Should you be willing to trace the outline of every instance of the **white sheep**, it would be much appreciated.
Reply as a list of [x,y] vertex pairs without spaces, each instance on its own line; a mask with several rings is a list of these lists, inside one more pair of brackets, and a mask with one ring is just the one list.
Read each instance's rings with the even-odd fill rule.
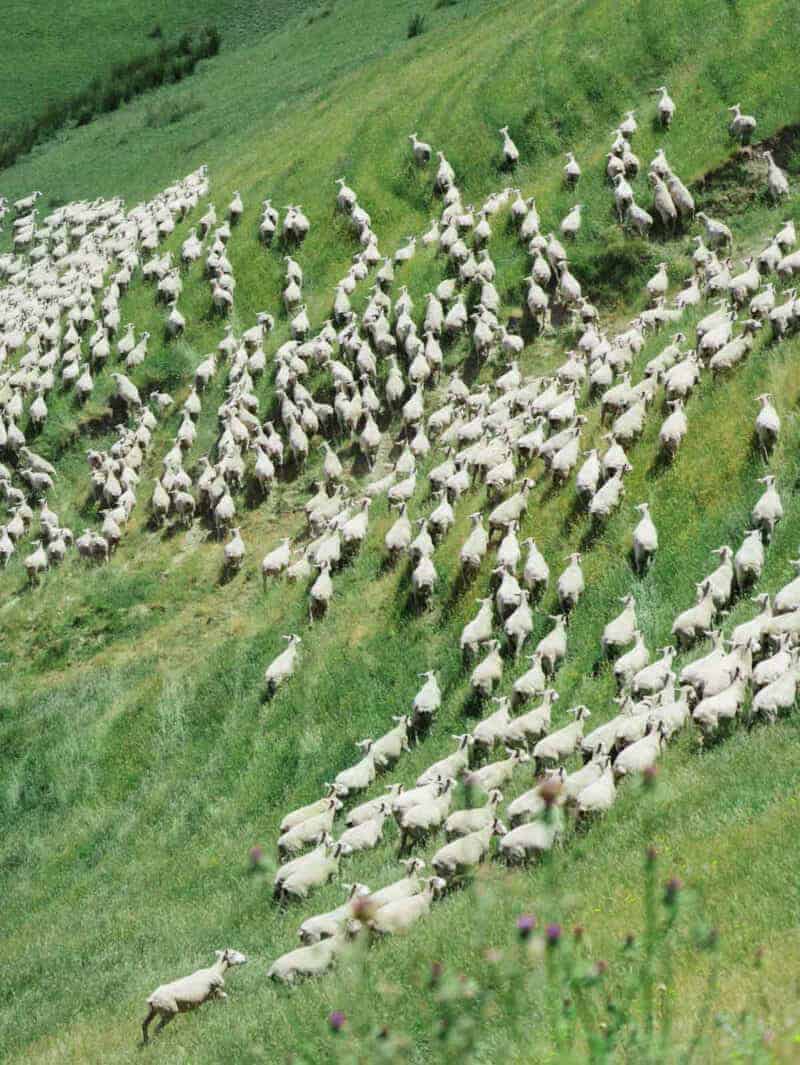
[[356,747],[363,751],[363,756],[358,762],[337,774],[333,781],[337,796],[344,798],[353,793],[365,790],[375,779],[377,772],[377,768],[372,750],[372,740],[366,739],[357,743]]
[[604,654],[611,655],[616,654],[633,641],[637,631],[635,600],[630,594],[620,599],[623,609],[619,615],[611,621],[607,623],[602,634],[601,643]]
[[551,850],[563,829],[561,810],[553,806],[547,816],[542,815],[536,819],[520,825],[504,834],[499,843],[498,852],[508,863],[520,863]]
[[298,935],[303,945],[307,946],[332,937],[341,933],[349,921],[353,919],[354,903],[369,894],[369,889],[365,884],[355,883],[351,885],[344,885],[347,892],[347,900],[344,904],[329,912],[307,918],[301,925],[298,931]]
[[[432,764],[418,776],[415,783],[419,787],[450,778],[457,779],[464,771],[468,769],[470,753],[473,744],[472,737],[468,734],[452,735],[458,743],[456,750],[449,755]],[[405,794],[403,803],[395,803],[393,807],[395,814],[398,809],[403,809],[407,804],[409,795]]]
[[391,812],[391,805],[388,800],[384,800],[374,817],[346,829],[339,838],[338,842],[341,846],[343,855],[347,856],[361,851],[373,849],[380,843],[386,818]]
[[757,122],[754,116],[742,114],[739,103],[728,108],[728,110],[731,114],[731,119],[728,126],[731,136],[738,140],[743,144],[748,144],[756,128]]
[[707,580],[696,585],[697,597],[695,605],[679,614],[674,621],[671,632],[676,638],[679,646],[685,649],[689,647],[704,633],[710,629],[716,610],[712,588]]
[[412,730],[418,732],[427,728],[436,712],[441,705],[442,698],[441,691],[435,674],[432,670],[418,675],[427,679],[415,696],[412,705]]
[[228,968],[246,963],[246,955],[227,947],[224,951],[216,951],[216,961],[212,966],[197,970],[190,975],[160,986],[147,999],[149,1010],[142,1024],[143,1043],[148,1043],[148,1026],[158,1014],[159,1020],[156,1030],[156,1035],[180,1013],[196,1009],[210,999],[227,1000],[224,990],[224,975]]
[[566,615],[575,608],[585,588],[585,581],[580,563],[581,555],[578,551],[567,556],[569,564],[559,577],[557,584],[557,592],[561,614]]
[[264,677],[268,691],[272,694],[289,678],[293,675],[296,667],[299,652],[298,648],[302,640],[298,635],[292,634],[281,637],[288,642],[288,647],[276,657],[266,669]]
[[765,559],[761,531],[758,528],[746,531],[745,536],[733,559],[735,577],[738,588],[743,590],[758,581],[762,573]]
[[568,714],[574,715],[574,721],[539,740],[533,750],[533,755],[536,761],[537,768],[548,762],[558,762],[568,757],[580,746],[584,730],[584,722],[592,715],[587,707],[582,704],[567,710]]
[[657,551],[659,542],[657,530],[649,511],[649,506],[646,502],[637,505],[636,509],[641,513],[642,517],[634,529],[633,538],[634,567],[639,574],[645,570]]
[[654,766],[660,754],[665,742],[663,725],[653,725],[648,733],[625,748],[616,758],[613,765],[613,770],[616,778],[636,773],[642,773]]
[[281,956],[272,964],[267,972],[267,978],[292,985],[298,978],[318,976],[329,970],[336,959],[348,945],[348,936],[344,931],[310,945],[297,948]]
[[488,854],[493,836],[505,836],[506,828],[499,819],[494,819],[492,824],[476,832],[470,833],[446,844],[436,852],[431,863],[437,874],[447,880],[462,876],[484,860]]
[[473,691],[480,697],[488,697],[496,685],[502,680],[503,670],[503,661],[499,648],[499,640],[488,640],[485,645],[489,651],[482,661],[477,664],[472,673],[470,680]]
[[761,531],[767,542],[771,541],[775,526],[781,519],[784,513],[783,506],[779,495],[775,487],[775,475],[769,474],[758,479],[758,483],[765,485],[765,490],[755,504],[751,513],[752,524]]
[[414,924],[429,913],[433,900],[439,897],[446,887],[446,880],[435,875],[424,882],[419,892],[409,897],[392,901],[380,907],[375,914],[368,919],[367,926],[373,934],[395,934],[405,932]]

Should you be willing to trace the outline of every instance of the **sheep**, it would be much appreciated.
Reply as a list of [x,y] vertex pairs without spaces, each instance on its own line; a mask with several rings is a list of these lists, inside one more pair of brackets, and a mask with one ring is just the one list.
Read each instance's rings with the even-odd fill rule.
[[326,795],[312,803],[297,809],[284,817],[280,824],[279,829],[280,833],[282,834],[304,821],[322,812],[326,809],[329,799],[334,796],[335,790],[332,785],[326,785]]
[[712,650],[700,658],[686,665],[681,671],[679,679],[681,685],[688,685],[694,688],[701,687],[706,677],[714,673],[720,663],[726,656],[723,638],[719,630],[711,630],[705,634],[712,640]]
[[[743,331],[741,335],[733,339],[729,339],[720,345],[716,340],[717,330],[704,336],[701,346],[704,352],[715,351],[709,363],[710,369],[716,374],[730,369],[739,363],[749,353],[753,346],[755,332],[762,328],[762,324],[754,319],[749,319],[742,323]],[[719,339],[724,339],[725,327],[720,327]]]
[[576,606],[585,588],[585,581],[580,564],[581,555],[578,551],[567,556],[569,565],[558,578],[557,591],[561,615],[568,615]]
[[618,754],[613,764],[613,771],[616,778],[637,773],[642,773],[654,766],[660,754],[665,742],[665,733],[662,725],[653,725],[645,735],[628,746]]
[[633,531],[633,543],[634,567],[639,574],[644,571],[652,560],[658,548],[658,535],[656,527],[650,515],[648,503],[640,503],[636,508],[643,516]]
[[660,95],[657,107],[657,111],[660,124],[665,129],[669,129],[673,121],[676,109],[674,102],[669,95],[666,86],[661,86],[652,93]]
[[465,875],[475,866],[481,863],[488,855],[492,837],[506,835],[506,828],[500,820],[494,819],[491,825],[446,844],[436,852],[431,863],[438,876],[448,879],[454,879]]
[[281,637],[287,641],[289,646],[275,658],[267,668],[264,677],[269,693],[273,694],[284,682],[292,676],[296,668],[299,644],[303,641],[298,635],[292,634]]
[[563,236],[568,239],[574,239],[577,235],[581,226],[581,212],[582,204],[576,204],[573,207],[560,223],[560,230]]
[[491,639],[485,642],[488,653],[483,660],[476,665],[471,675],[470,682],[473,692],[480,698],[488,697],[496,685],[502,680],[503,670],[503,661],[499,648],[499,641]]
[[372,749],[372,740],[367,739],[355,744],[363,752],[363,756],[358,762],[337,774],[333,781],[337,796],[343,798],[360,791],[366,790],[376,777],[377,769]]
[[498,808],[503,799],[502,792],[498,789],[493,789],[488,795],[487,803],[485,805],[457,810],[449,815],[445,823],[445,834],[448,842],[472,833],[483,830],[490,826],[496,818]]
[[781,614],[790,612],[800,609],[800,560],[790,560],[790,564],[794,567],[798,575],[791,581],[785,585],[776,593],[774,601],[774,609],[776,614]]
[[279,957],[270,967],[267,973],[267,978],[291,985],[300,977],[318,976],[329,970],[338,956],[347,947],[348,939],[345,932],[340,932],[309,945],[299,947]]
[[551,675],[555,672],[562,659],[565,657],[567,648],[566,617],[562,614],[548,616],[554,623],[553,629],[541,639],[536,648],[536,652],[540,656],[543,668],[546,674]]
[[525,587],[534,595],[539,594],[547,587],[550,575],[547,563],[533,539],[529,538],[522,541],[522,546],[528,547],[528,553],[523,571],[522,580]]
[[662,657],[637,671],[631,679],[631,692],[634,697],[645,695],[650,695],[658,693],[666,687],[672,677],[671,666],[676,653],[675,648],[671,646],[667,646],[662,649]]
[[625,493],[622,477],[625,472],[629,472],[632,468],[629,463],[617,470],[593,496],[589,505],[589,513],[595,521],[604,521],[620,503]]
[[799,651],[795,647],[790,654],[790,667],[780,676],[760,689],[753,699],[752,712],[754,717],[761,716],[765,718],[768,723],[774,723],[781,711],[790,711],[796,702],[798,685],[800,681],[800,668],[798,664]]
[[413,710],[411,727],[413,732],[418,733],[427,729],[434,715],[441,705],[441,691],[434,671],[428,671],[418,675],[427,679],[415,696],[412,705]]
[[728,108],[731,118],[728,128],[732,137],[743,144],[749,144],[757,125],[756,119],[751,115],[742,115],[739,103]]
[[225,545],[224,552],[225,569],[230,572],[235,572],[240,568],[245,554],[245,546],[238,527],[235,527],[230,530],[231,540]]
[[579,792],[575,799],[576,810],[579,817],[585,817],[592,814],[608,812],[616,798],[616,790],[613,769],[608,763],[599,776]]
[[720,564],[706,579],[710,585],[715,608],[719,610],[727,607],[732,599],[734,579],[733,553],[728,545],[723,545],[713,551],[721,560]]
[[519,151],[509,135],[509,126],[500,127],[499,132],[503,139],[503,144],[502,148],[504,164],[509,169],[514,168],[519,160]]
[[416,132],[407,137],[411,143],[415,163],[419,166],[425,166],[430,162],[432,153],[431,147],[428,143],[418,140]]
[[753,584],[760,578],[764,564],[764,551],[760,529],[756,528],[745,531],[745,536],[738,550],[734,556],[733,563],[736,582],[738,588],[744,590]]
[[426,880],[421,890],[415,895],[387,903],[380,907],[374,915],[368,919],[367,926],[372,933],[381,935],[402,933],[406,931],[415,923],[428,914],[433,900],[439,897],[447,885],[443,878],[435,876]]
[[670,194],[667,186],[657,173],[651,171],[647,176],[653,190],[653,206],[660,219],[662,226],[668,233],[672,231],[678,218],[678,212]]
[[247,963],[246,955],[236,950],[227,949],[215,952],[217,960],[212,966],[200,969],[189,975],[158,987],[147,999],[148,1012],[142,1024],[143,1044],[148,1043],[148,1026],[158,1014],[159,1020],[156,1030],[156,1035],[180,1013],[196,1009],[210,999],[227,1000],[224,990],[224,974],[229,968]]
[[729,227],[723,223],[710,217],[704,212],[697,212],[696,218],[704,224],[706,233],[706,237],[709,247],[730,246],[733,239],[731,231]]
[[401,757],[402,753],[409,751],[408,736],[409,729],[412,724],[412,720],[408,715],[392,716],[395,726],[373,743],[371,750],[376,766],[380,771],[391,767]]
[[32,543],[34,550],[24,558],[24,564],[28,577],[29,585],[34,585],[37,581],[41,573],[47,570],[48,566],[48,557],[42,545],[42,540],[37,540]]
[[622,612],[605,626],[601,640],[601,644],[604,655],[610,656],[616,654],[633,641],[637,632],[637,624],[634,597],[630,594],[619,599],[623,606]]
[[671,408],[671,412],[662,424],[659,433],[659,446],[663,454],[671,459],[676,453],[688,429],[688,422],[683,405],[683,399],[679,398],[666,401]]
[[401,833],[400,852],[405,852],[416,842],[422,841],[431,833],[436,831],[442,826],[452,807],[454,779],[450,777],[443,779],[436,795],[412,806],[395,815]]
[[412,539],[412,530],[411,523],[408,517],[406,504],[404,502],[399,516],[387,532],[384,539],[385,546],[391,558],[395,558],[409,547]]
[[490,750],[495,744],[503,739],[507,728],[511,720],[509,712],[509,701],[507,697],[497,697],[492,700],[498,704],[498,709],[493,713],[482,719],[473,730],[472,735],[474,748],[480,750]]
[[614,674],[617,685],[620,689],[629,686],[635,674],[650,662],[650,653],[645,644],[644,635],[634,627],[632,635],[634,646],[619,658],[614,665]]
[[[472,737],[468,734],[452,735],[452,738],[458,741],[458,746],[454,752],[434,763],[421,773],[415,782],[417,788],[435,782],[441,779],[451,778],[456,779],[469,767],[470,751],[473,745]],[[398,807],[395,803],[395,812]]]
[[564,181],[568,188],[574,188],[577,184],[581,176],[581,169],[572,152],[567,152],[566,155],[567,162],[563,169]]
[[536,762],[537,771],[546,762],[558,762],[568,757],[580,746],[584,730],[584,722],[592,715],[586,705],[579,705],[567,710],[568,714],[574,715],[575,720],[562,728],[545,736],[537,742],[533,750],[533,756]]
[[646,284],[647,291],[652,301],[655,302],[660,298],[666,295],[669,285],[669,278],[667,272],[667,264],[661,261],[658,265],[656,274],[649,279]]
[[775,620],[769,594],[763,593],[752,598],[761,608],[761,612],[753,618],[736,626],[732,632],[730,638],[731,648],[740,648],[751,644],[755,641],[759,643],[769,634]]
[[779,495],[775,487],[775,476],[770,474],[758,479],[758,483],[765,485],[765,491],[755,504],[751,513],[751,520],[753,525],[760,530],[767,542],[771,540],[775,526],[783,516],[783,506]]
[[[276,876],[274,893],[276,897],[286,900],[305,899],[312,889],[324,885],[338,872],[340,858],[343,852],[340,844],[334,844],[327,836],[319,847],[298,859],[280,867]],[[291,869],[287,872],[289,865]]]
[[472,524],[470,532],[460,551],[460,561],[464,573],[478,569],[488,549],[488,534],[483,525],[483,518],[481,512],[475,512],[469,516]]
[[527,478],[522,483],[520,490],[492,510],[488,518],[490,531],[507,529],[512,522],[519,522],[524,514],[526,509],[529,492],[536,485],[534,480]]
[[567,775],[563,780],[559,798],[567,805],[573,805],[581,791],[599,778],[609,766],[611,761],[601,746],[596,749],[596,755],[588,761],[579,769]]
[[384,801],[379,807],[375,816],[345,830],[337,841],[342,848],[343,855],[347,856],[365,850],[374,849],[381,840],[385,821],[391,810],[391,805],[389,801]]
[[697,595],[696,604],[679,614],[673,622],[671,633],[675,637],[679,647],[686,650],[705,632],[710,628],[716,611],[712,589],[710,583],[706,580],[696,585]]
[[529,761],[530,757],[525,750],[506,748],[507,758],[491,763],[465,774],[465,783],[468,788],[482,789],[487,795],[493,790],[501,787],[509,781],[518,765]]
[[700,701],[692,712],[692,718],[700,727],[704,736],[708,736],[715,732],[723,721],[730,721],[734,719],[743,706],[746,696],[746,685],[744,680],[737,671],[731,684],[721,691]]
[[557,808],[549,811],[547,816],[543,816],[514,828],[503,835],[499,842],[498,853],[508,863],[522,863],[551,849],[562,832],[562,820],[560,812]]
[[283,861],[289,856],[298,854],[311,843],[316,843],[320,837],[332,829],[335,816],[343,804],[333,795],[324,801],[324,807],[316,814],[304,819],[283,832],[278,841],[278,848],[279,858]]
[[643,208],[635,203],[633,199],[628,202],[624,219],[625,223],[633,228],[640,237],[647,237],[653,224],[653,216]]
[[751,677],[752,686],[755,691],[768,686],[784,675],[792,667],[792,655],[791,646],[792,634],[787,632],[779,635],[777,641],[777,651],[761,661],[754,667]]
[[417,604],[426,604],[431,598],[437,579],[437,573],[431,557],[422,556],[412,572],[412,593],[414,600]]
[[369,894],[369,889],[365,884],[355,883],[351,885],[344,885],[347,892],[347,899],[344,904],[329,912],[307,918],[301,925],[298,931],[298,935],[303,945],[308,946],[341,934],[349,923],[353,920],[355,904]]
[[667,189],[677,210],[681,220],[686,219],[690,220],[694,217],[695,207],[695,202],[693,197],[681,180],[674,173],[668,172],[666,178]]
[[418,857],[401,860],[406,870],[406,876],[399,880],[383,888],[371,893],[363,901],[363,909],[365,913],[372,914],[384,906],[397,900],[411,897],[417,894],[423,887],[418,875],[425,866],[425,862]]

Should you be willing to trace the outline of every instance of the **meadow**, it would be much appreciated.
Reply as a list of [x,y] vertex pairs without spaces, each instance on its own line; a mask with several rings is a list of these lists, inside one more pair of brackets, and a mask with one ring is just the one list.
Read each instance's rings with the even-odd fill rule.
[[[518,873],[488,865],[472,890],[450,895],[414,933],[354,956],[336,976],[286,992],[264,979],[270,960],[295,944],[299,920],[340,902],[340,882],[325,888],[299,911],[275,908],[268,877],[251,867],[250,848],[261,845],[269,872],[278,822],[353,759],[354,741],[381,731],[412,699],[422,669],[437,669],[446,699],[432,733],[392,774],[408,784],[464,730],[468,686],[457,638],[489,579],[488,562],[470,589],[454,593],[459,547],[483,490],[478,486],[458,504],[456,526],[435,554],[441,580],[428,612],[409,609],[409,569],[383,566],[383,536],[392,520],[384,502],[373,507],[368,543],[339,576],[328,617],[310,630],[303,588],[261,584],[257,561],[282,535],[298,533],[318,460],[259,505],[242,505],[242,532],[250,554],[239,577],[220,584],[221,547],[201,524],[172,536],[149,527],[144,502],[180,417],[174,412],[159,427],[132,525],[110,567],[89,570],[71,561],[30,592],[18,560],[0,578],[0,937],[10,978],[0,1010],[0,1044],[7,1062],[141,1061],[136,1044],[146,996],[159,982],[210,961],[213,950],[230,944],[252,957],[229,981],[230,1002],[178,1020],[145,1053],[156,1061],[377,1060],[374,1030],[384,1023],[408,1037],[406,1060],[454,1060],[467,1052],[436,1037],[430,964],[488,986],[486,948],[516,959],[519,914],[582,928],[587,959],[616,958],[627,933],[643,925],[643,852],[658,848],[660,877],[681,876],[692,921],[718,931],[714,953],[687,934],[674,942],[674,1048],[683,1048],[706,1010],[710,968],[718,980],[704,1060],[794,1059],[798,1035],[798,716],[769,727],[742,728],[708,748],[688,733],[665,754],[654,791],[627,786],[608,818],[569,838],[550,863]],[[537,198],[546,233],[573,203],[559,183],[563,151],[574,148],[584,168],[585,223],[571,261],[611,330],[644,306],[642,284],[663,258],[674,281],[688,272],[689,238],[645,243],[619,234],[602,170],[608,135],[626,108],[640,108],[636,152],[646,161],[662,143],[683,180],[696,182],[701,205],[733,226],[737,255],[755,248],[799,207],[770,208],[757,166],[720,167],[731,157],[724,107],[738,100],[757,116],[765,138],[800,119],[793,50],[800,21],[797,5],[779,0],[642,2],[507,3],[337,0],[325,6],[266,5],[253,24],[233,3],[220,54],[186,82],[156,90],[81,129],[69,130],[0,175],[0,191],[11,197],[41,187],[47,204],[121,194],[132,204],[206,161],[218,209],[239,189],[247,208],[229,249],[239,287],[233,321],[237,331],[280,303],[281,251],[256,242],[260,199],[303,204],[313,226],[300,257],[312,321],[326,318],[334,285],[357,246],[333,213],[336,176],[356,187],[387,252],[424,227],[435,209],[430,174],[412,168],[406,137],[413,130],[445,151],[470,202],[508,182],[498,168],[498,127],[507,122],[523,156],[513,182]],[[524,525],[555,569],[570,549],[583,549],[588,588],[570,624],[570,651],[557,679],[562,707],[585,701],[599,720],[612,714],[613,676],[599,656],[599,637],[621,594],[632,590],[650,647],[662,646],[721,542],[738,543],[766,466],[752,438],[756,393],[772,391],[785,422],[780,445],[771,459],[786,506],[758,589],[773,590],[788,579],[800,536],[797,338],[775,346],[766,335],[734,376],[700,385],[688,406],[690,434],[671,468],[656,461],[657,417],[632,450],[626,504],[597,537],[567,491],[552,492],[542,477]],[[147,285],[131,287],[122,315],[160,340],[135,379],[185,398],[191,371],[222,335],[198,264],[188,271],[181,306],[189,325],[180,341],[163,341],[163,315]],[[87,409],[59,398],[37,446],[60,470],[50,505],[76,530],[96,520],[83,452],[113,440],[104,416],[112,384],[105,373]],[[208,17],[205,4],[171,5],[169,19],[143,4],[126,13],[84,0],[86,30],[69,43],[41,34],[37,79],[9,107],[73,82],[87,42],[104,36],[109,60],[126,58],[130,35],[160,20],[166,34]],[[472,1061],[553,1061],[561,1051],[547,990],[535,967],[524,997],[497,996],[470,1032]],[[512,233],[498,226],[491,247],[506,312],[521,307],[526,256]],[[626,553],[634,503],[648,499],[663,545],[649,573],[635,578]],[[287,631],[303,631],[302,673],[270,703],[263,700],[262,673]],[[349,864],[346,877],[379,886],[398,875],[395,838]],[[520,363],[527,374],[554,368],[574,336],[558,335],[527,344]],[[418,306],[443,269],[431,252],[420,252],[401,277]],[[680,113],[667,137],[650,125],[655,84],[668,83]],[[210,392],[186,468],[213,444],[221,385]],[[627,994],[633,963],[621,956],[605,976],[609,999]],[[789,137],[781,161],[796,183],[800,160]],[[638,356],[635,373],[667,342],[661,333]],[[330,1034],[330,1011],[347,1013],[345,1039]],[[743,598],[725,625],[750,617],[756,607]],[[448,368],[468,357],[461,342],[447,351]],[[424,12],[425,32],[409,39],[409,21]],[[267,379],[258,391],[265,413],[275,398]],[[623,1042],[618,1060],[645,1060]],[[178,249],[191,218],[168,241]],[[280,312],[275,345],[288,335]],[[587,431],[601,433],[596,407]],[[505,670],[504,692],[521,668]],[[412,517],[430,508],[418,495]]]

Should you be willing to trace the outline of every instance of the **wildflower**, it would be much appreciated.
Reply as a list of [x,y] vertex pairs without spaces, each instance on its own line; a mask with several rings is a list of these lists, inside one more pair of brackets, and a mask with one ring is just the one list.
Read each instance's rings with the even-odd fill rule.
[[256,845],[249,850],[249,857],[250,863],[253,868],[259,867],[263,858],[263,851],[261,847]]
[[643,773],[643,782],[646,789],[651,790],[655,787],[658,771],[657,766],[648,766]]
[[525,940],[529,938],[537,924],[537,920],[534,914],[522,914],[517,920],[516,925],[518,933],[520,939]]
[[546,779],[539,787],[539,793],[545,805],[549,810],[555,804],[562,790],[560,777],[554,776]]
[[573,936],[576,942],[580,942],[582,940],[584,933],[584,929],[582,925],[576,924],[573,928]]
[[560,924],[556,923],[548,924],[546,931],[546,939],[548,947],[556,947],[560,942],[562,931]]
[[596,962],[595,967],[595,972],[598,977],[604,975],[608,970],[608,965],[607,961],[601,959]]
[[651,844],[646,851],[646,861],[649,866],[654,865],[656,861],[658,856],[658,852],[655,846]]
[[436,984],[440,981],[443,974],[443,967],[442,963],[437,961],[432,963],[431,968],[430,980],[432,985]]
[[342,1030],[346,1022],[345,1014],[339,1010],[333,1010],[328,1019],[330,1027],[333,1031],[337,1033]]

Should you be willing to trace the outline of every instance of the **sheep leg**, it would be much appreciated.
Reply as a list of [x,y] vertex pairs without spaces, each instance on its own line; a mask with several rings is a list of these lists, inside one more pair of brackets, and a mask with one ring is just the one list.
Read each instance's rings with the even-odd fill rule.
[[157,1013],[157,1011],[151,1004],[147,1015],[142,1024],[142,1030],[143,1044],[148,1043],[148,1027]]
[[164,1013],[161,1016],[155,1030],[155,1035],[158,1035],[177,1015],[177,1010],[176,1012]]

